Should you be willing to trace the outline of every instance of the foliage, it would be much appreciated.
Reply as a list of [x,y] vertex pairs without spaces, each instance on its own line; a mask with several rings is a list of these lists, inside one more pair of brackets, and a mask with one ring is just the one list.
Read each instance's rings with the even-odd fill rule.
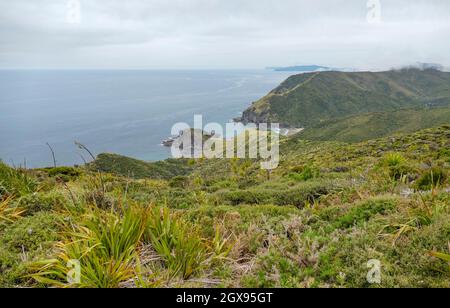
[[387,211],[395,209],[396,204],[396,200],[388,200],[380,199],[378,200],[372,200],[366,201],[361,204],[357,204],[353,207],[344,215],[336,219],[334,226],[337,228],[347,228],[352,227],[359,223],[363,223],[369,221],[374,216],[378,214],[385,214]]
[[0,161],[0,197],[7,195],[22,196],[35,192],[38,188],[37,181],[28,174],[26,170],[21,169],[17,169],[11,168]]
[[439,168],[435,167],[422,173],[422,174],[416,183],[416,188],[420,190],[429,190],[443,184],[446,180],[447,179],[447,175],[446,171],[441,168]]
[[100,154],[94,162],[89,166],[93,170],[99,170],[103,172],[119,174],[123,176],[139,179],[147,178],[164,179],[169,179],[176,176],[185,175],[193,168],[184,160],[169,160],[158,162],[150,163],[114,154]]
[[68,182],[77,178],[82,174],[81,170],[76,168],[70,167],[56,167],[54,168],[50,168],[44,169],[48,174],[51,177],[53,177],[63,181]]
[[12,207],[10,206],[11,200],[11,198],[7,198],[1,201],[0,202],[0,221],[12,222],[19,219],[23,214],[25,211],[17,207]]
[[16,201],[18,207],[25,210],[27,215],[31,215],[43,211],[50,211],[59,209],[63,208],[67,201],[64,195],[59,192],[55,191],[49,192],[39,192],[24,196],[20,198]]
[[[438,260],[448,249],[450,218],[447,150],[450,146],[449,133],[450,125],[354,144],[331,142],[306,141],[296,136],[282,140],[280,167],[268,175],[260,172],[258,160],[194,160],[158,165],[161,169],[149,178],[137,179],[114,164],[129,159],[103,160],[102,166],[111,173],[100,173],[86,169],[66,182],[48,176],[48,171],[15,169],[2,165],[2,194],[0,204],[0,286],[18,287],[448,287],[448,263]],[[383,266],[383,280],[379,286],[367,283],[367,260],[379,259]],[[75,267],[79,261],[81,281],[72,280]],[[136,165],[138,174],[146,163]],[[183,166],[181,171],[171,170],[176,165]]]
[[336,185],[330,182],[317,181],[319,182],[308,182],[288,189],[278,190],[280,189],[262,188],[255,188],[247,190],[241,190],[224,192],[218,193],[223,203],[235,205],[244,204],[274,204],[282,206],[286,206],[293,205],[302,208],[308,203],[313,202],[323,196],[327,195],[336,189]]
[[308,165],[306,166],[302,166],[293,168],[291,173],[289,175],[290,178],[296,181],[307,181],[314,178],[319,176],[319,171],[315,168],[312,166]]
[[[94,208],[84,216],[81,224],[72,230],[68,229],[68,236],[57,245],[59,252],[56,259],[38,262],[32,265],[38,272],[32,276],[37,282],[63,287],[67,286],[109,288],[116,288],[122,283],[134,278],[138,275],[135,267],[138,261],[136,250],[146,228],[149,215],[149,209],[136,209],[131,207],[124,210],[122,217],[112,213],[106,213]],[[80,280],[68,283],[66,279],[70,273],[71,267],[66,266],[73,260],[79,262],[81,271]]]
[[206,259],[206,247],[201,239],[189,225],[182,221],[173,219],[170,214],[167,208],[155,208],[151,217],[147,234],[149,240],[155,250],[163,259],[166,266],[170,272],[172,277],[179,275],[183,278],[187,279],[200,270]]
[[[343,130],[343,138],[356,140],[362,135],[357,131],[364,129],[362,136],[369,134],[371,126],[364,127],[365,123],[375,125],[375,132],[386,132],[372,138],[384,136],[406,126],[404,133],[448,123],[442,121],[446,119],[435,112],[436,122],[432,120],[427,120],[427,116],[415,118],[427,126],[419,126],[412,130],[407,128],[418,124],[406,124],[408,118],[400,116],[399,119],[387,114],[400,109],[421,107],[425,104],[439,106],[448,106],[450,102],[450,91],[448,86],[450,78],[450,73],[431,70],[405,69],[404,70],[374,73],[370,72],[325,72],[301,74],[292,76],[267,95],[255,103],[244,112],[243,120],[264,123],[273,122],[295,127],[311,127],[319,123],[341,118],[377,112],[385,112],[384,116],[371,116],[354,121],[349,121],[350,125],[356,124],[357,128],[354,134],[347,132],[345,125],[339,125],[335,132],[339,133]],[[383,123],[387,123],[388,129],[384,129]],[[330,131],[326,130],[325,135],[330,135]],[[377,124],[377,119],[382,120]]]
[[308,128],[299,135],[299,137],[306,140],[325,141],[337,141],[355,143],[367,140],[371,140],[396,134],[403,133],[409,133],[424,129],[429,128],[448,123],[450,118],[450,107],[436,107],[434,108],[426,108],[404,109],[386,112],[376,112],[324,121],[314,125]]
[[431,254],[432,256],[441,260],[447,263],[449,267],[449,272],[450,270],[450,255],[448,254],[436,252],[431,252]]
[[173,188],[185,188],[187,187],[189,183],[189,179],[185,176],[177,176],[173,178],[169,181],[169,186]]
[[45,246],[51,245],[58,237],[57,233],[59,217],[53,214],[43,213],[37,213],[36,215],[19,219],[6,230],[3,234],[1,241],[9,251],[14,252],[23,253],[35,251]]
[[386,167],[388,169],[390,177],[396,180],[399,180],[404,176],[411,170],[406,159],[399,153],[390,153],[386,155],[382,161],[382,166]]

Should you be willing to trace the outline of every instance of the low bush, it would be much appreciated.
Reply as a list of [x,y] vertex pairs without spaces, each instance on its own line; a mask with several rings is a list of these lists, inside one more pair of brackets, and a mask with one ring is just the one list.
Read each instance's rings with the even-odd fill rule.
[[156,197],[156,201],[160,204],[165,205],[171,208],[178,209],[187,209],[192,208],[198,205],[198,200],[197,200],[195,192],[193,191],[178,189],[172,189],[161,193]]
[[42,192],[44,193],[35,193],[19,198],[16,203],[18,207],[23,209],[26,211],[26,215],[31,215],[38,212],[45,211],[50,211],[62,208],[65,202],[67,202],[64,196],[57,192],[53,191],[48,193]]
[[11,195],[18,197],[26,195],[34,192],[38,190],[38,185],[35,179],[30,176],[26,170],[17,169],[11,168],[0,161],[0,199],[6,196]]
[[34,252],[45,247],[51,246],[58,238],[58,222],[60,222],[60,217],[49,213],[39,213],[33,216],[22,218],[6,229],[0,241],[1,241],[8,250],[15,253]]
[[[94,207],[86,216],[81,223],[72,230],[68,229],[68,235],[58,246],[59,253],[55,259],[33,263],[31,267],[35,272],[32,276],[35,280],[46,285],[62,287],[70,286],[81,287],[116,288],[122,283],[139,276],[138,267],[139,260],[136,250],[146,229],[150,210],[143,208],[134,208],[130,207],[120,216],[116,214],[102,212]],[[80,280],[67,282],[67,278],[71,269],[67,264],[76,259],[80,266]]]
[[77,179],[82,173],[79,169],[71,167],[57,167],[55,168],[51,168],[45,169],[48,174],[50,177],[54,177],[64,181],[67,182],[71,180]]
[[291,172],[288,177],[296,181],[307,181],[312,179],[318,177],[320,173],[319,170],[314,167],[310,165],[305,165],[307,166],[300,166],[292,168]]
[[189,183],[189,178],[185,176],[175,176],[177,177],[173,177],[169,182],[169,186],[173,188],[184,188],[188,187]]
[[362,203],[358,204],[354,206],[344,215],[337,219],[337,221],[333,224],[335,228],[342,229],[349,228],[358,224],[366,222],[374,216],[378,214],[384,214],[388,211],[395,209],[396,205],[396,201],[392,199],[373,199],[375,200],[366,201]]
[[173,277],[180,275],[182,278],[187,279],[201,270],[202,266],[206,259],[206,247],[200,237],[191,226],[184,222],[171,217],[168,209],[164,208],[155,208],[151,217],[147,234],[147,239],[156,251],[162,258],[166,267]]
[[85,193],[84,198],[86,203],[91,205],[95,205],[97,208],[102,209],[111,209],[114,205],[114,200],[103,191],[101,189],[97,189],[95,190],[89,191]]
[[287,190],[261,189],[256,189],[220,192],[219,197],[224,203],[233,205],[246,204],[273,204],[283,206],[293,205],[300,208],[304,207],[307,203],[312,203],[319,198],[328,194],[336,189],[336,186],[331,183],[330,182],[318,182],[309,182],[302,185],[291,188]]
[[434,252],[429,253],[434,257],[443,261],[447,263],[448,267],[449,274],[450,272],[450,254],[435,252]]
[[12,206],[11,198],[7,198],[3,200],[0,200],[0,222],[6,222],[10,223],[15,221],[22,217],[23,213],[26,211],[16,206]]
[[10,251],[0,243],[0,288],[11,288],[23,283],[22,278],[26,273],[25,267],[18,256],[14,253]]
[[389,153],[383,158],[381,162],[381,166],[385,167],[388,170],[390,177],[396,180],[400,180],[403,176],[407,175],[408,173],[412,171],[410,166],[409,165],[407,160],[399,153]]
[[417,181],[415,185],[418,190],[429,190],[443,184],[446,181],[447,177],[446,171],[441,168],[436,167],[429,170],[424,171],[421,175]]

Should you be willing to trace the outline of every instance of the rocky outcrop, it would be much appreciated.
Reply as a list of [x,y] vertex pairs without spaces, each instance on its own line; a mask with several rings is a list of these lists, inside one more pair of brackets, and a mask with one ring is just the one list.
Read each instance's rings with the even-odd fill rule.
[[258,113],[252,108],[250,108],[243,112],[243,113],[242,117],[238,118],[238,121],[244,123],[244,124],[255,123],[257,124],[262,123],[268,123],[269,121],[269,113],[267,112],[262,113]]

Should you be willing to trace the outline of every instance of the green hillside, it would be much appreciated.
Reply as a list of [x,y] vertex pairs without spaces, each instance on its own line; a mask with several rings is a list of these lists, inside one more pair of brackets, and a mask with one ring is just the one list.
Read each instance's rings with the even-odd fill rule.
[[450,73],[433,70],[403,69],[405,70],[382,72],[358,72],[354,73],[340,72],[322,72],[296,75],[289,78],[265,97],[255,103],[243,113],[242,121],[247,122],[277,122],[287,126],[300,127],[311,127],[321,122],[333,119],[374,112],[388,112],[404,108],[409,108],[431,106],[446,106],[450,104]]
[[[282,288],[300,287],[351,288],[450,287],[449,249],[450,211],[450,139],[449,74],[433,70],[404,70],[384,73],[351,73],[329,72],[293,76],[254,106],[247,120],[282,119],[285,125],[306,126],[306,130],[297,135],[280,138],[280,166],[271,172],[260,170],[260,161],[248,159],[188,159],[147,162],[114,154],[101,154],[87,166],[35,169],[13,168],[0,161],[0,287],[119,288],[193,287]],[[382,281],[378,284],[369,283],[367,277],[369,260],[378,260],[382,266]],[[80,264],[80,280],[68,279],[74,260]]]
[[372,113],[326,121],[305,130],[297,137],[308,140],[325,141],[358,142],[366,140],[375,139],[391,135],[397,133],[408,133],[444,124],[450,124],[450,108],[446,107],[437,107],[439,108],[416,109],[403,109],[391,112],[377,113]]
[[154,162],[147,162],[119,155],[107,153],[99,154],[96,160],[89,165],[92,170],[100,170],[103,172],[112,173],[139,179],[140,178],[170,179],[175,176],[186,175],[192,168],[188,166],[185,160],[169,160]]
[[[260,170],[258,161],[229,159],[146,163],[115,155],[100,155],[93,166],[75,168],[51,168],[40,170],[13,169],[0,162],[0,287],[141,287],[336,287],[449,287],[450,269],[447,264],[450,223],[450,125],[353,144],[323,141],[307,141],[296,137],[284,139],[280,148],[282,156],[280,167],[269,174]],[[383,270],[382,282],[374,285],[367,282],[367,262],[373,259],[380,260]],[[65,279],[72,269],[67,265],[68,260],[80,261],[81,278],[78,282]],[[92,170],[94,166],[109,172]]]

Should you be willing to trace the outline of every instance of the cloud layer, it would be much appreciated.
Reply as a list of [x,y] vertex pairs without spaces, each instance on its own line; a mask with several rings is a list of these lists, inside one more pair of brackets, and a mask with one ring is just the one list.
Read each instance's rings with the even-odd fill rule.
[[[367,22],[367,14],[373,10],[367,6],[367,0],[326,0],[322,1],[296,0],[116,0],[79,0],[81,7],[80,23],[70,23],[68,17],[69,3],[76,0],[0,0],[0,68],[127,68],[136,69],[159,68],[259,68],[278,65],[315,64],[366,69],[382,69],[419,62],[435,62],[450,66],[450,41],[447,36],[450,31],[450,2],[446,0],[380,0],[381,23],[371,23]],[[369,1],[376,4],[376,0]]]

